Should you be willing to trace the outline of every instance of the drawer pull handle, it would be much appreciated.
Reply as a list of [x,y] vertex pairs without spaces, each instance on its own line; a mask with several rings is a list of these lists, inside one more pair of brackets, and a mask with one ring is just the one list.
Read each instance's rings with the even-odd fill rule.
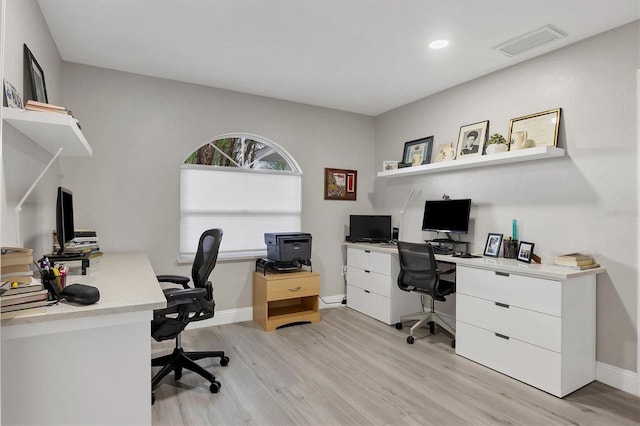
[[302,289],[302,286],[297,286],[299,287],[289,288],[288,289],[288,290],[293,292],[298,291]]
[[371,253],[371,251],[369,250],[364,250],[365,253]]
[[509,277],[510,274],[508,273],[495,271],[495,275],[497,275],[502,276]]
[[511,306],[510,305],[498,302],[494,302],[496,306],[504,308],[508,308],[507,309]]
[[370,273],[370,271],[368,270],[364,270],[365,273]]
[[368,290],[364,290],[365,293],[370,293],[370,291]]
[[499,333],[494,333],[496,337],[502,338],[503,339],[508,340],[510,339],[509,336],[504,335]]

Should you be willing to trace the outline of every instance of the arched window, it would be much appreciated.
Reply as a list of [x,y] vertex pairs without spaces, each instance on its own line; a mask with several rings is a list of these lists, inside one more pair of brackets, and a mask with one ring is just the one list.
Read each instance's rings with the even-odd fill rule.
[[181,211],[180,234],[180,257],[194,257],[201,232],[210,228],[223,228],[224,234],[220,250],[220,258],[235,258],[265,256],[264,232],[300,231],[301,193],[301,171],[295,160],[282,148],[273,142],[259,136],[244,134],[225,134],[217,137],[212,141],[200,147],[186,158],[181,167],[180,207]]

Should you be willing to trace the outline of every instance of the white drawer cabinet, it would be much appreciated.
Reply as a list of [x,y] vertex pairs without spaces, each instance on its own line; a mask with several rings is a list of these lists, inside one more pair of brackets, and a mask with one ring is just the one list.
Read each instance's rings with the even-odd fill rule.
[[397,277],[399,273],[399,265],[397,253],[379,252],[362,248],[347,247],[347,306],[376,319],[390,325],[399,322],[401,316],[422,310],[419,296],[400,290],[397,285]]
[[557,280],[458,265],[457,271],[456,326],[456,353],[557,396],[562,397],[595,380],[595,275],[586,275]]

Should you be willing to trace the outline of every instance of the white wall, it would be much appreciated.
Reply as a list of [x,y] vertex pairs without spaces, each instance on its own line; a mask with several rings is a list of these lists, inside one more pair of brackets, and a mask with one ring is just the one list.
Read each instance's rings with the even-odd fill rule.
[[412,188],[422,190],[421,197],[406,214],[403,235],[406,240],[420,241],[434,236],[420,230],[422,210],[425,199],[438,199],[445,193],[454,198],[472,197],[472,226],[467,239],[473,243],[473,251],[482,252],[489,231],[511,235],[511,219],[517,219],[520,225],[520,240],[535,242],[535,251],[548,264],[555,254],[573,251],[590,252],[608,271],[598,276],[597,311],[597,360],[631,371],[636,371],[637,323],[637,283],[638,251],[636,239],[638,215],[637,205],[636,72],[639,67],[638,21],[560,50],[461,85],[376,117],[376,167],[380,170],[382,161],[401,158],[404,142],[428,135],[435,135],[435,145],[457,141],[460,126],[490,119],[490,134],[498,132],[506,136],[511,118],[559,107],[563,109],[559,145],[568,151],[564,158],[396,179],[375,179],[375,211],[398,213],[398,207]]
[[[147,252],[157,273],[190,273],[190,266],[176,267],[179,250],[179,166],[191,152],[217,135],[232,132],[244,132],[263,136],[279,144],[296,159],[303,171],[302,230],[313,235],[312,259],[313,270],[321,273],[321,296],[341,295],[345,292],[342,275],[344,230],[350,213],[373,211],[368,196],[373,191],[374,125],[371,117],[188,84],[69,63],[63,65],[64,83],[64,104],[72,110],[81,123],[83,132],[95,153],[91,159],[61,158],[63,184],[73,190],[77,227],[95,227],[103,251],[139,250]],[[252,306],[251,277],[255,266],[253,260],[242,262],[221,262],[213,272],[218,309],[242,308]],[[358,173],[358,201],[324,201],[323,196],[324,167],[355,169]]]
[[[33,248],[38,255],[51,251],[51,231],[55,225],[55,190],[60,180],[57,163],[48,171],[25,203],[20,214],[21,234],[22,241],[17,240],[16,226],[18,222],[14,208],[53,156],[29,140],[9,125],[4,125],[2,130],[3,166],[2,175],[1,222],[0,241],[3,245],[22,245]],[[44,72],[49,101],[53,103],[59,103],[61,91],[61,60],[36,1],[32,0],[6,0],[5,25],[4,75],[22,95],[23,100],[30,99],[30,88],[24,67],[23,43],[28,45]]]

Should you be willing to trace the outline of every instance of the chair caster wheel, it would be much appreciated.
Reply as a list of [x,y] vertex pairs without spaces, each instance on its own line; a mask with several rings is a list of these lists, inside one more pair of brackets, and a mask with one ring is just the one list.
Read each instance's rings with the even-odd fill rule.
[[413,344],[415,340],[413,336],[408,336],[407,339],[407,343],[409,344]]
[[155,401],[155,395],[152,391],[151,398],[151,404],[154,405]]
[[229,362],[229,357],[225,356],[220,359],[220,365],[223,366],[227,366]]
[[182,368],[179,368],[175,369],[175,380],[180,380],[182,377]]
[[217,393],[219,392],[221,387],[221,383],[219,381],[215,381],[211,383],[210,388],[209,388],[211,393]]
[[402,322],[399,322],[395,324],[395,328],[398,330],[400,330],[404,327],[403,326]]
[[435,334],[435,322],[432,321],[428,323],[429,325],[429,330],[430,334]]

